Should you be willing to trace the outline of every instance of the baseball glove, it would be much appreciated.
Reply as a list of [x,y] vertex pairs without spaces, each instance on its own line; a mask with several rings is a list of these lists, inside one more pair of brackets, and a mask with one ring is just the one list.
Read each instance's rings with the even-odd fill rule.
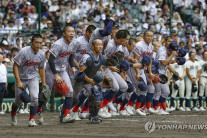
[[51,92],[48,86],[46,85],[45,85],[41,87],[41,90],[39,96],[39,101],[45,102],[50,98],[51,94]]
[[107,59],[106,58],[105,66],[116,66],[120,63],[119,62],[118,58],[113,56],[114,57],[111,57]]
[[178,73],[179,72],[174,72],[172,78],[175,82],[176,81],[180,79],[180,77]]
[[119,61],[124,58],[124,53],[120,51],[119,51],[117,52],[116,52],[114,56],[118,58],[119,60]]
[[152,82],[156,84],[161,82],[161,81],[160,77],[156,75],[152,81]]
[[166,75],[162,74],[159,75],[159,76],[161,80],[160,84],[161,83],[164,84],[168,82],[168,79]]
[[119,51],[114,54],[114,55],[107,59],[106,60],[105,66],[117,66],[120,62],[120,60],[124,58],[124,53],[120,51]]
[[102,83],[101,86],[104,88],[111,88],[113,84],[113,80],[110,78],[105,78]]
[[65,82],[59,83],[55,82],[54,86],[55,84],[55,89],[56,93],[58,93],[62,95],[67,95],[70,91],[70,90],[66,83]]

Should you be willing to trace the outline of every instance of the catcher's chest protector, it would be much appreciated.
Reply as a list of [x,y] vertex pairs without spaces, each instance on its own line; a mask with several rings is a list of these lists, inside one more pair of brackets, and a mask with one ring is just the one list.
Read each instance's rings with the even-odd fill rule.
[[86,53],[90,55],[90,58],[86,59],[88,60],[86,61],[88,66],[86,70],[84,71],[87,76],[91,78],[93,78],[96,74],[97,72],[100,68],[102,64],[102,60],[103,58],[101,54],[100,53],[98,61],[95,60],[95,55],[91,53]]

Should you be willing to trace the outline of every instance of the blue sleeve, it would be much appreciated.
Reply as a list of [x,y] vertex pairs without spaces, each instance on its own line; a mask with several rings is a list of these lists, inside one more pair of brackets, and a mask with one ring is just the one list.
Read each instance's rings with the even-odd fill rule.
[[51,69],[53,73],[53,74],[57,74],[57,72],[55,68],[55,63],[54,62],[55,56],[52,54],[51,53],[48,61],[48,62]]
[[102,37],[110,35],[112,31],[113,24],[113,20],[110,20],[105,30],[100,30],[99,32]]
[[74,55],[72,53],[69,57],[69,60],[68,61],[72,69],[73,66],[74,67],[75,67],[74,62]]

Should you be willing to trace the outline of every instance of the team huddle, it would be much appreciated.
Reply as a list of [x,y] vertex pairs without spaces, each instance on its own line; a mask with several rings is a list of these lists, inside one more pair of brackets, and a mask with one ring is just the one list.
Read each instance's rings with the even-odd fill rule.
[[[201,101],[204,94],[207,72],[207,67],[206,65],[207,55],[206,51],[203,56],[205,58],[200,63],[195,60],[196,55],[194,51],[187,54],[186,50],[178,46],[171,36],[166,37],[163,47],[160,42],[153,41],[154,34],[151,30],[147,30],[143,33],[143,37],[139,40],[131,38],[128,30],[121,30],[116,26],[113,18],[107,18],[104,22],[104,28],[97,28],[93,25],[88,26],[84,35],[74,40],[75,30],[72,26],[66,26],[63,30],[63,36],[52,45],[49,51],[51,55],[46,63],[45,53],[41,50],[42,42],[42,36],[37,34],[32,36],[32,46],[23,48],[14,59],[14,64],[13,69],[16,80],[15,87],[15,100],[12,105],[11,116],[12,125],[17,125],[17,120],[16,113],[22,102],[31,102],[30,111],[29,126],[36,126],[35,117],[39,124],[43,124],[44,122],[41,110],[44,103],[49,99],[51,92],[57,91],[66,97],[60,112],[60,123],[71,123],[75,121],[88,118],[91,123],[98,123],[102,122],[102,118],[108,118],[119,115],[128,116],[135,114],[146,116],[146,114],[158,114],[165,115],[174,110],[174,100],[179,90],[180,102],[179,110],[184,111],[190,111],[190,98],[192,93],[194,107],[193,111],[204,110]],[[169,80],[172,75],[173,85],[171,99],[171,108],[166,109],[166,98],[170,95]],[[199,96],[200,110],[196,106],[196,102],[198,91],[198,80],[201,87]],[[39,91],[39,84],[38,71],[40,76],[43,89],[49,89],[44,91]],[[187,73],[186,84],[186,96],[184,96],[185,86],[184,79]],[[183,108],[184,97],[186,101],[186,109]],[[29,94],[23,91],[28,88]],[[189,56],[189,60],[186,61],[186,56]]]

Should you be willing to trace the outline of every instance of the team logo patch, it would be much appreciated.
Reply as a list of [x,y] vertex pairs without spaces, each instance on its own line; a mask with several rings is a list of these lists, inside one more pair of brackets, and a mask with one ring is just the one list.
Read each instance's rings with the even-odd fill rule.
[[195,69],[198,69],[198,66],[196,64]]
[[194,69],[194,68],[193,64],[191,67],[190,65],[190,69]]

